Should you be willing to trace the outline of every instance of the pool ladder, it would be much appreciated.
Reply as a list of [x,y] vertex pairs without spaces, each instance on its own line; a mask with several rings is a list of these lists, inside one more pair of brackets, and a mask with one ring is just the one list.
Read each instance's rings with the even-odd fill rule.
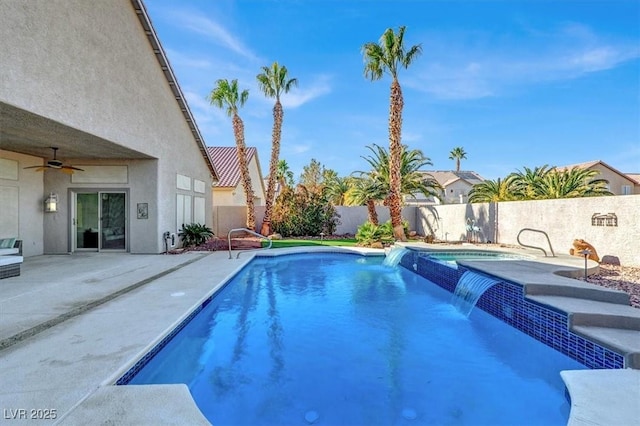
[[251,234],[258,237],[268,241],[269,243],[268,247],[264,247],[239,251],[236,257],[237,260],[242,252],[254,251],[266,249],[270,249],[272,245],[272,240],[258,233],[246,228],[236,228],[230,230],[228,234],[228,241],[229,259],[232,259],[231,246],[231,234],[235,232],[240,232],[240,231]]
[[539,230],[531,228],[524,228],[519,231],[519,232],[517,236],[517,240],[520,245],[528,248],[540,250],[544,253],[545,257],[548,257],[547,252],[541,247],[534,246],[523,244],[520,240],[520,236],[522,232],[527,231],[539,233],[543,234],[545,236],[551,252],[552,257],[556,257],[554,252],[549,238],[546,232]]

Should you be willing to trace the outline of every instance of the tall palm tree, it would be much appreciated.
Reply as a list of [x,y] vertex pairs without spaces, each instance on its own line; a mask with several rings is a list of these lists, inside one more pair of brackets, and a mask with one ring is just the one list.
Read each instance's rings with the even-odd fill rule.
[[414,45],[407,50],[404,46],[404,40],[405,26],[401,26],[396,34],[390,27],[383,33],[378,43],[371,42],[364,44],[362,50],[365,60],[364,75],[373,81],[381,79],[385,72],[391,75],[389,125],[390,195],[388,204],[395,239],[402,241],[406,241],[401,215],[402,207],[402,200],[400,192],[401,182],[400,167],[402,146],[401,141],[403,98],[401,87],[398,78],[399,67],[407,68],[422,51],[421,45]]
[[275,199],[276,171],[278,166],[282,126],[283,120],[283,110],[279,95],[288,93],[292,87],[297,86],[297,78],[288,79],[288,71],[286,67],[274,62],[270,67],[262,66],[263,73],[257,75],[258,85],[267,98],[275,98],[275,103],[273,109],[272,147],[270,161],[268,182],[265,206],[265,212],[261,229],[261,235],[269,235],[271,232],[271,217],[273,206]]
[[450,153],[449,159],[457,161],[456,162],[456,172],[460,172],[460,163],[462,159],[466,159],[466,155],[467,153],[465,152],[463,147],[455,147]]
[[517,179],[513,173],[503,180],[499,178],[496,180],[486,180],[473,186],[469,193],[469,203],[484,203],[505,201],[509,201],[517,199],[517,189],[515,181]]
[[226,109],[227,115],[232,118],[233,131],[237,148],[237,157],[240,170],[242,184],[246,199],[247,209],[246,227],[255,232],[255,219],[254,196],[251,180],[248,168],[246,149],[244,138],[244,124],[238,113],[238,109],[246,103],[249,94],[248,90],[239,91],[237,79],[235,79],[230,82],[225,79],[220,79],[216,81],[216,86],[211,92],[209,96],[210,103],[215,106],[222,109]]

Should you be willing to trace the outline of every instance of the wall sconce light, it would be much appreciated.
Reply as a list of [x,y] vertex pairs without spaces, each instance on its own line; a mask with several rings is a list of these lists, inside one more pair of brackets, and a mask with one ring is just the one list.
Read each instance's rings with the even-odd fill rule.
[[57,194],[51,193],[50,194],[45,200],[44,203],[44,211],[47,212],[57,212],[58,198]]

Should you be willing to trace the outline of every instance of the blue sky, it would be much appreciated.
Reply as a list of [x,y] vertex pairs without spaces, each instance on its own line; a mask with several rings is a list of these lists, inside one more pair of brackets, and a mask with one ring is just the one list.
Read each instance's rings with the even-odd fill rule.
[[623,172],[640,173],[640,1],[526,1],[226,0],[145,0],[145,5],[207,146],[235,146],[230,118],[206,100],[217,79],[238,79],[240,88],[249,90],[249,100],[241,110],[247,146],[257,146],[263,173],[267,175],[271,141],[273,99],[266,99],[256,84],[256,75],[275,61],[288,68],[290,76],[298,79],[299,87],[282,98],[285,113],[280,157],[286,160],[296,177],[313,158],[343,176],[369,167],[362,157],[371,154],[365,147],[374,143],[388,147],[389,76],[375,82],[365,79],[361,47],[368,42],[377,42],[385,29],[406,26],[405,45],[422,44],[423,52],[408,69],[398,74],[405,99],[402,142],[412,149],[420,149],[433,163],[428,170],[453,170],[456,164],[448,156],[454,147],[463,147],[468,154],[460,169],[476,171],[486,179],[495,179],[529,166],[564,166],[598,159]]

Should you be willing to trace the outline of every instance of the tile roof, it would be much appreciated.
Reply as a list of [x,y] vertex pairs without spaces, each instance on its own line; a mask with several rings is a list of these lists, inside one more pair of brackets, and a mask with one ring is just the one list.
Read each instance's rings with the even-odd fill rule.
[[615,173],[632,181],[638,181],[638,179],[634,179],[634,174],[624,173],[618,170],[606,163],[600,160],[596,160],[587,162],[570,165],[564,166],[556,167],[557,170],[564,171],[569,170],[575,168],[582,168],[589,169],[598,165],[602,166],[609,169]]
[[638,184],[640,184],[640,174],[634,173],[627,173],[626,176],[630,178],[630,179],[634,181]]
[[[214,167],[218,174],[218,182],[212,185],[216,187],[236,187],[240,182],[241,177],[237,157],[237,148],[234,146],[230,147],[207,147],[208,152],[213,162]],[[247,162],[250,163],[253,157],[257,155],[257,149],[254,147],[247,147],[246,150],[247,158]]]

